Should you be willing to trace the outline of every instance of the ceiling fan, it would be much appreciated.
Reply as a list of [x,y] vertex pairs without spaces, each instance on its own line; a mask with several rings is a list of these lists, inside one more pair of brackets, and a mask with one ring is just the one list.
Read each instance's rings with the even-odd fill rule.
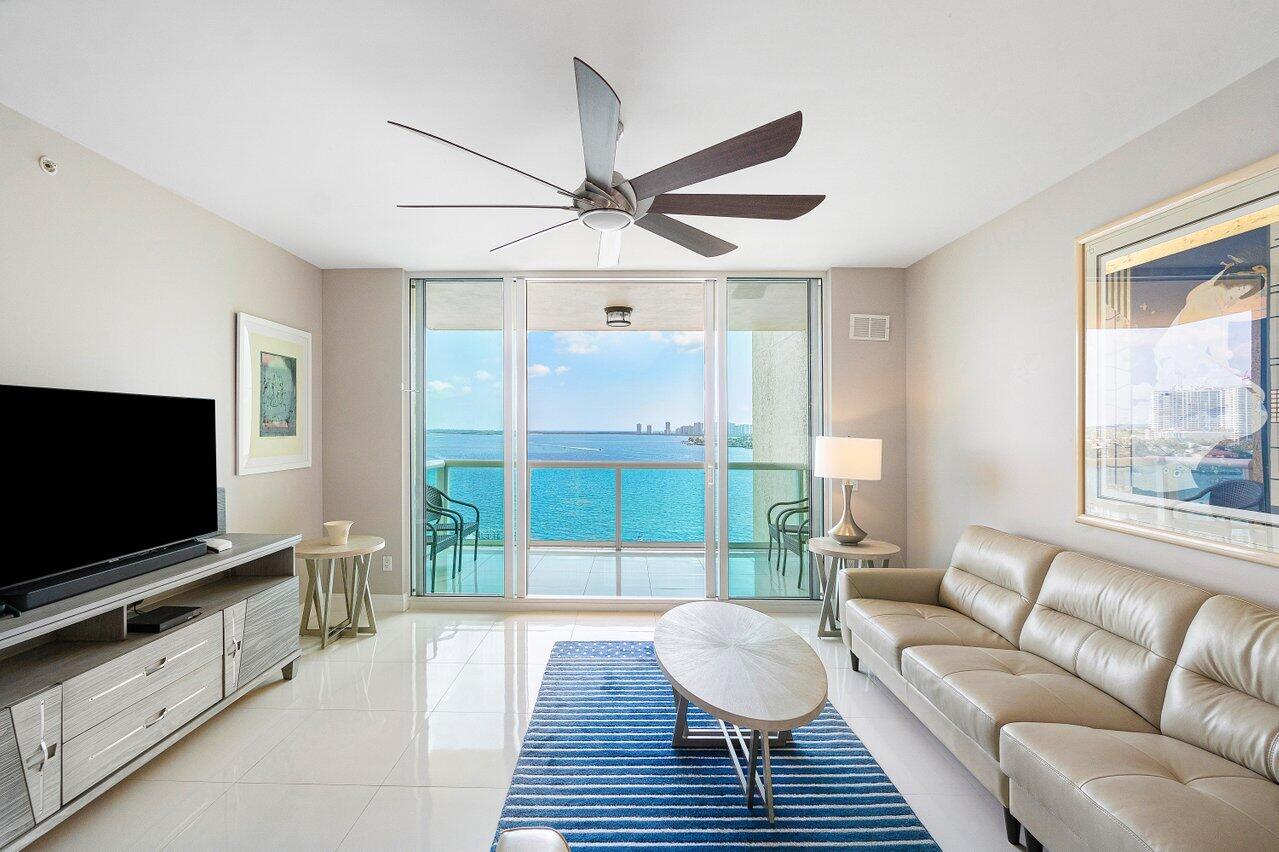
[[703,181],[786,156],[797,143],[802,127],[802,113],[798,111],[628,180],[614,169],[616,146],[622,132],[621,103],[613,88],[591,67],[576,57],[574,63],[586,178],[574,192],[445,138],[395,121],[390,124],[487,160],[554,190],[570,202],[562,205],[514,204],[402,204],[397,207],[417,209],[554,209],[574,212],[574,217],[494,247],[493,252],[578,221],[600,235],[598,267],[616,266],[620,259],[622,231],[633,224],[706,257],[717,257],[738,247],[674,218],[667,214],[789,220],[809,212],[825,199],[824,195],[702,194],[671,192]]

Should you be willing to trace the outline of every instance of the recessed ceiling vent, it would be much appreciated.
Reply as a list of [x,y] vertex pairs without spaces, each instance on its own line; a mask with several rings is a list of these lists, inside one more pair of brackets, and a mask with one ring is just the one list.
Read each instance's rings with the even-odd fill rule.
[[849,339],[863,341],[889,341],[890,317],[885,315],[851,314],[850,319]]

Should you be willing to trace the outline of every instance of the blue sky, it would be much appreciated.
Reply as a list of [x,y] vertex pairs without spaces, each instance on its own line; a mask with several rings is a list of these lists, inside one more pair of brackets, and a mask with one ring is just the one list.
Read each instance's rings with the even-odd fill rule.
[[[533,430],[633,430],[637,421],[660,431],[669,419],[673,428],[703,419],[703,352],[701,332],[607,332],[533,332],[528,335],[529,428]],[[502,425],[502,337],[499,331],[427,331],[427,375],[426,388],[428,428],[463,429],[500,429]],[[751,423],[751,360],[749,332],[730,332],[728,342],[729,420],[739,423]]]

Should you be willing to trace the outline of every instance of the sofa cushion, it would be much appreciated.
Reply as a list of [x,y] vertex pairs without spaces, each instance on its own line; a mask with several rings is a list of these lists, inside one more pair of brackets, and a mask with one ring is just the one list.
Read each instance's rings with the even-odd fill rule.
[[1004,638],[970,618],[945,607],[888,600],[854,598],[845,604],[845,621],[857,638],[900,672],[902,650],[916,645],[948,644],[1013,649],[1012,645]]
[[996,633],[1015,646],[1051,563],[1062,549],[981,526],[970,526],[965,530],[955,548],[949,568],[943,577],[939,593],[939,603],[964,615]]
[[1232,760],[1279,782],[1279,613],[1231,596],[1214,596],[1204,604],[1190,626],[1169,683],[1160,726],[1163,732]]
[[1158,725],[1168,681],[1191,621],[1210,594],[1202,589],[1078,553],[1064,552],[1054,558],[1033,609],[1022,630],[1019,647],[1052,662],[1126,704],[1153,725]]
[[1279,786],[1247,769],[1207,751],[1161,734],[1127,733],[1067,725],[1016,723],[1002,729],[1001,766],[1012,783],[1034,798],[1038,805],[1072,828],[1091,848],[1113,850],[1184,849],[1251,850],[1279,848]]
[[999,730],[1008,723],[1022,721],[1056,722],[1130,731],[1155,732],[1155,728],[1127,706],[1060,667],[1025,651],[947,646],[917,646],[903,652],[901,668],[903,677],[949,720],[993,757],[999,758]]

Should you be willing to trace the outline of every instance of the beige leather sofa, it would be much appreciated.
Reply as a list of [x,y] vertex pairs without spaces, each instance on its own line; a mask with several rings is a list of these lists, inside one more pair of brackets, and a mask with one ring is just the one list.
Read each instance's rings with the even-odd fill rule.
[[984,527],[969,527],[946,570],[862,569],[843,572],[840,587],[841,626],[854,661],[889,687],[1004,805],[1009,842],[1016,844],[1025,823],[1028,848],[1079,849],[1279,849],[1279,638],[1279,615],[1243,601]]

